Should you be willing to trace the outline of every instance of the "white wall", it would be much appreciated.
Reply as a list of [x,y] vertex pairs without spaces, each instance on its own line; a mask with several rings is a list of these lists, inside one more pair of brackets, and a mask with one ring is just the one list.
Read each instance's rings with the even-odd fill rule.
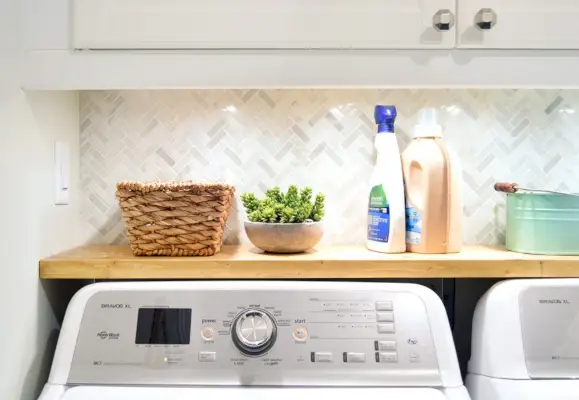
[[[0,231],[0,400],[35,399],[46,379],[57,335],[58,324],[71,291],[75,289],[75,282],[40,282],[38,278],[38,260],[42,257],[80,243],[78,225],[79,215],[77,190],[73,190],[71,206],[53,206],[53,140],[57,138],[70,141],[73,149],[78,149],[78,102],[76,93],[23,93],[19,87],[19,0],[0,0],[0,210],[2,214]],[[78,151],[73,152],[73,173],[71,182],[73,189],[78,188]]]

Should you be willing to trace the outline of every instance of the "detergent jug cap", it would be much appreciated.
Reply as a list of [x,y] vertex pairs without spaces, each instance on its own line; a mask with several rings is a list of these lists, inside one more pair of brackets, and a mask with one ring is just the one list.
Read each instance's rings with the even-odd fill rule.
[[414,127],[413,134],[414,138],[418,138],[431,137],[435,138],[437,137],[442,138],[442,126],[438,122],[438,111],[434,108],[424,108],[419,111],[418,118],[418,123]]

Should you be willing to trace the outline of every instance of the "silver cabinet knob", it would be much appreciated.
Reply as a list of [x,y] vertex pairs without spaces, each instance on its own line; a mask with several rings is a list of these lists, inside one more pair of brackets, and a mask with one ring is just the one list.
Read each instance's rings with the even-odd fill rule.
[[434,14],[433,19],[433,27],[438,31],[448,31],[454,27],[455,23],[455,16],[450,10],[446,9],[440,9]]
[[497,15],[493,9],[489,8],[484,8],[479,10],[475,17],[475,23],[479,30],[490,30],[496,25],[497,21]]

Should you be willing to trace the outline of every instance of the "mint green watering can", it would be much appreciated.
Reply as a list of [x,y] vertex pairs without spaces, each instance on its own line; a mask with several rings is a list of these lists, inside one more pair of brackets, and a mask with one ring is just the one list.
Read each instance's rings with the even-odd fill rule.
[[558,255],[579,255],[579,195],[558,192],[520,188],[515,184],[497,183],[494,189],[507,193],[506,249],[512,251],[533,254]]

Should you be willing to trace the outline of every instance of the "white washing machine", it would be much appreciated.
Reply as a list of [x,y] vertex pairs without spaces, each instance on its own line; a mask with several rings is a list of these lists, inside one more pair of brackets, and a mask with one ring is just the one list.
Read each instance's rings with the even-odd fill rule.
[[468,365],[467,387],[473,400],[579,400],[579,279],[537,279],[533,280],[514,280],[501,282],[492,287],[481,299],[477,305],[473,322],[471,358]]
[[39,399],[46,400],[188,400],[192,399],[317,400],[322,396],[329,399],[402,400],[469,400],[462,382],[448,321],[442,302],[430,289],[414,284],[331,282],[222,281],[218,282],[150,282],[103,283],[87,286],[75,295],[66,313],[49,379]]

